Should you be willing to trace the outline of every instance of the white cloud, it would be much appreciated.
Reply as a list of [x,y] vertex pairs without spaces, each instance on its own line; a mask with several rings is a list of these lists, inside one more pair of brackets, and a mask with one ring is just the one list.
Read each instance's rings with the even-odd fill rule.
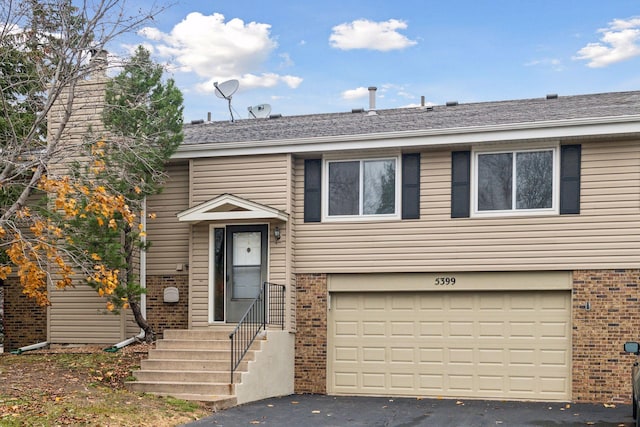
[[610,22],[608,27],[597,31],[602,34],[599,42],[589,43],[578,51],[576,55],[573,59],[589,61],[587,65],[593,68],[604,67],[614,63],[623,61],[640,55],[640,17],[633,17],[626,20],[622,19],[616,19]]
[[280,77],[281,81],[291,88],[294,89],[296,88],[302,83],[303,79],[296,76],[286,75]]
[[[279,44],[271,37],[269,24],[253,22],[246,23],[240,19],[235,18],[225,22],[225,17],[221,14],[204,15],[197,12],[189,14],[167,34],[155,28],[145,27],[138,33],[152,42],[154,53],[176,65],[176,71],[193,73],[207,80],[197,85],[200,91],[214,92],[213,82],[235,78],[241,80],[241,88],[262,87],[271,87],[280,82],[296,88],[300,83],[302,78],[291,76],[282,76],[272,73],[254,74],[262,68]],[[295,79],[300,79],[296,84]]]
[[[239,80],[239,87],[244,90],[259,88],[270,88],[282,83],[293,89],[297,88],[302,83],[303,79],[299,77],[287,75],[282,76],[274,73],[264,73],[259,75],[248,73],[236,78]],[[219,81],[215,78],[212,78],[197,84],[197,90],[201,92],[214,92],[215,90],[214,82]]]
[[561,60],[554,58],[544,58],[530,61],[524,64],[524,65],[529,67],[536,66],[548,67],[556,71],[563,71],[565,68]]
[[290,67],[294,65],[293,61],[288,53],[283,53],[278,56],[281,58],[280,68],[286,68]]
[[351,100],[363,98],[367,96],[368,96],[368,88],[364,87],[357,87],[359,88],[343,91],[341,95],[344,100]]
[[359,49],[366,49],[384,51],[396,50],[403,49],[418,43],[410,39],[396,31],[408,28],[406,22],[400,20],[392,19],[382,22],[375,22],[363,19],[349,23],[345,23],[335,26],[329,40],[332,47],[344,50]]

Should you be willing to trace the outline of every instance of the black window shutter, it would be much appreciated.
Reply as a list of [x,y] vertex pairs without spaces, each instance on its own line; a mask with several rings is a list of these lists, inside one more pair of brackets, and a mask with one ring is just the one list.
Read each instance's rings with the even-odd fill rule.
[[411,153],[402,155],[402,219],[420,219],[420,153]]
[[304,163],[304,222],[321,222],[321,188],[322,172],[321,174],[322,163],[321,159],[306,159]]
[[580,214],[580,191],[581,157],[581,145],[563,145],[561,148],[560,171],[560,214]]
[[452,153],[451,193],[451,218],[464,218],[470,216],[470,165],[471,155],[470,151],[456,151]]

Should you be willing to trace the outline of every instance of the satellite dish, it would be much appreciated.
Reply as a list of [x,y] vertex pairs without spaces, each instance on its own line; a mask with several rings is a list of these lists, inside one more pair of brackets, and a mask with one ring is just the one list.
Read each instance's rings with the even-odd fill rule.
[[232,79],[218,84],[218,82],[214,82],[215,91],[215,95],[220,98],[226,99],[228,102],[229,110],[231,117],[231,122],[235,122],[234,121],[233,113],[231,103],[232,96],[237,90],[239,86],[238,80]]
[[230,100],[232,96],[237,90],[239,86],[239,81],[234,79],[230,80],[218,84],[218,82],[214,82],[215,91],[215,95],[220,98]]
[[249,118],[264,118],[268,117],[271,111],[271,106],[268,104],[259,104],[259,105],[248,107],[249,114]]

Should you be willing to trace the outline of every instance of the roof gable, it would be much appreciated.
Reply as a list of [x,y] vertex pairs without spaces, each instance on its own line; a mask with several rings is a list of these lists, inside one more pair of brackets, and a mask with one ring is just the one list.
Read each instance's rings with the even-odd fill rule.
[[178,221],[184,222],[217,221],[249,219],[277,219],[283,221],[288,221],[288,214],[280,210],[264,205],[230,194],[224,194],[215,198],[186,210],[177,214]]

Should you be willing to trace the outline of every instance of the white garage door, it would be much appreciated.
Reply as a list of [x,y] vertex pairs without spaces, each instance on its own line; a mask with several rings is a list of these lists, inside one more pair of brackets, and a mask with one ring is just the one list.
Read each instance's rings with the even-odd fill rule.
[[533,292],[426,292],[332,293],[329,326],[328,387],[330,394],[487,398],[495,399],[570,400],[570,312],[570,291],[538,291]]

